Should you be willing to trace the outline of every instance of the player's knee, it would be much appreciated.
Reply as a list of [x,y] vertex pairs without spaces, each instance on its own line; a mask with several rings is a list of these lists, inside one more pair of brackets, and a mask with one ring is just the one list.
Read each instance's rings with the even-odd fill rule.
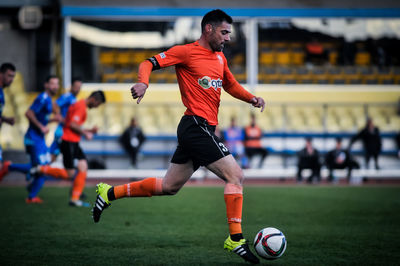
[[88,169],[88,165],[86,160],[82,160],[78,161],[78,166],[77,164],[78,171],[82,172],[86,172]]
[[230,175],[227,179],[228,182],[234,184],[238,185],[242,185],[242,183],[244,179],[243,171],[241,170],[239,170],[235,172]]

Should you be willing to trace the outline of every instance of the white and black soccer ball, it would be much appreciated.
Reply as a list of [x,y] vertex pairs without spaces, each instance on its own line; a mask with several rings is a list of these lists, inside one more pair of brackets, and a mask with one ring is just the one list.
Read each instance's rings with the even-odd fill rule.
[[276,259],[282,256],[286,249],[287,245],[286,239],[283,233],[279,230],[270,226],[259,231],[256,235],[254,241],[254,247],[258,255],[263,258],[271,260],[272,259]]

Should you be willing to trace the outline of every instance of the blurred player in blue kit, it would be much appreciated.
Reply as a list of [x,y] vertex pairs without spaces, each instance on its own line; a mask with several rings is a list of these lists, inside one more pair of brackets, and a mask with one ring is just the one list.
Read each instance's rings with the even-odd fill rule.
[[[24,140],[26,151],[29,154],[31,162],[31,166],[46,165],[50,163],[50,156],[49,149],[45,142],[45,135],[49,132],[48,123],[51,122],[61,122],[62,118],[59,114],[56,114],[52,117],[50,117],[53,112],[53,105],[51,97],[55,96],[59,88],[59,78],[52,75],[46,78],[45,86],[45,91],[39,94],[34,101],[25,114],[29,121],[29,127],[25,135]],[[33,175],[33,180],[28,187],[28,198],[26,199],[26,203],[42,203],[42,200],[37,196],[46,179],[44,175]]]
[[[0,67],[0,125],[1,127],[2,123],[6,123],[12,125],[14,124],[15,120],[13,117],[7,117],[3,116],[3,112],[5,104],[5,98],[3,89],[6,87],[10,86],[14,79],[16,70],[15,66],[10,63],[3,63]],[[10,163],[9,161],[4,161],[3,163],[2,149],[0,145],[0,181],[2,180],[5,175],[8,171],[8,170]]]

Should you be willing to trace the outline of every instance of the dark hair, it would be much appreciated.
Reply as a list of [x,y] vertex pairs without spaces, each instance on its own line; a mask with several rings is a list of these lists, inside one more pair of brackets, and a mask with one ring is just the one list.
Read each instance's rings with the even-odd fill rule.
[[103,91],[99,90],[97,91],[95,91],[90,94],[89,98],[93,98],[102,103],[105,103],[106,101],[105,95]]
[[82,79],[79,77],[73,77],[72,79],[72,83],[70,84],[73,84],[78,81],[82,82]]
[[341,143],[342,142],[342,138],[341,137],[337,137],[335,138],[337,143]]
[[46,83],[50,81],[51,79],[55,78],[59,79],[59,77],[55,75],[50,75],[46,77],[45,81]]
[[9,63],[3,63],[0,67],[0,72],[3,73],[7,72],[7,70],[10,70],[15,72],[16,70],[15,66],[13,64]]
[[230,24],[232,24],[233,21],[231,17],[223,11],[219,9],[215,9],[205,14],[201,22],[201,26],[202,32],[205,30],[205,26],[208,24],[210,24],[214,26],[220,25],[224,21]]

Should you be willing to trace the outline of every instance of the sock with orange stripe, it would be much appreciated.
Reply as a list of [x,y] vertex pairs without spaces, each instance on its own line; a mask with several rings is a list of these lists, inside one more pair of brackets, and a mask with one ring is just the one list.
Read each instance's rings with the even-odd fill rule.
[[224,198],[226,205],[227,217],[229,229],[230,234],[233,241],[238,241],[243,238],[241,224],[242,213],[243,199],[243,186],[227,183],[225,186],[224,194]]
[[114,187],[109,190],[107,195],[108,195],[109,200],[113,200],[125,197],[150,197],[154,195],[162,195],[162,179],[158,178],[150,177],[152,178],[147,178],[140,181],[133,182],[126,184]]
[[40,167],[40,172],[45,175],[51,176],[57,178],[68,179],[68,174],[66,170],[62,168],[57,168],[51,167],[47,165],[44,165]]
[[77,174],[73,183],[72,191],[71,200],[79,200],[84,188],[86,179],[87,173],[86,171],[82,172],[80,170]]

